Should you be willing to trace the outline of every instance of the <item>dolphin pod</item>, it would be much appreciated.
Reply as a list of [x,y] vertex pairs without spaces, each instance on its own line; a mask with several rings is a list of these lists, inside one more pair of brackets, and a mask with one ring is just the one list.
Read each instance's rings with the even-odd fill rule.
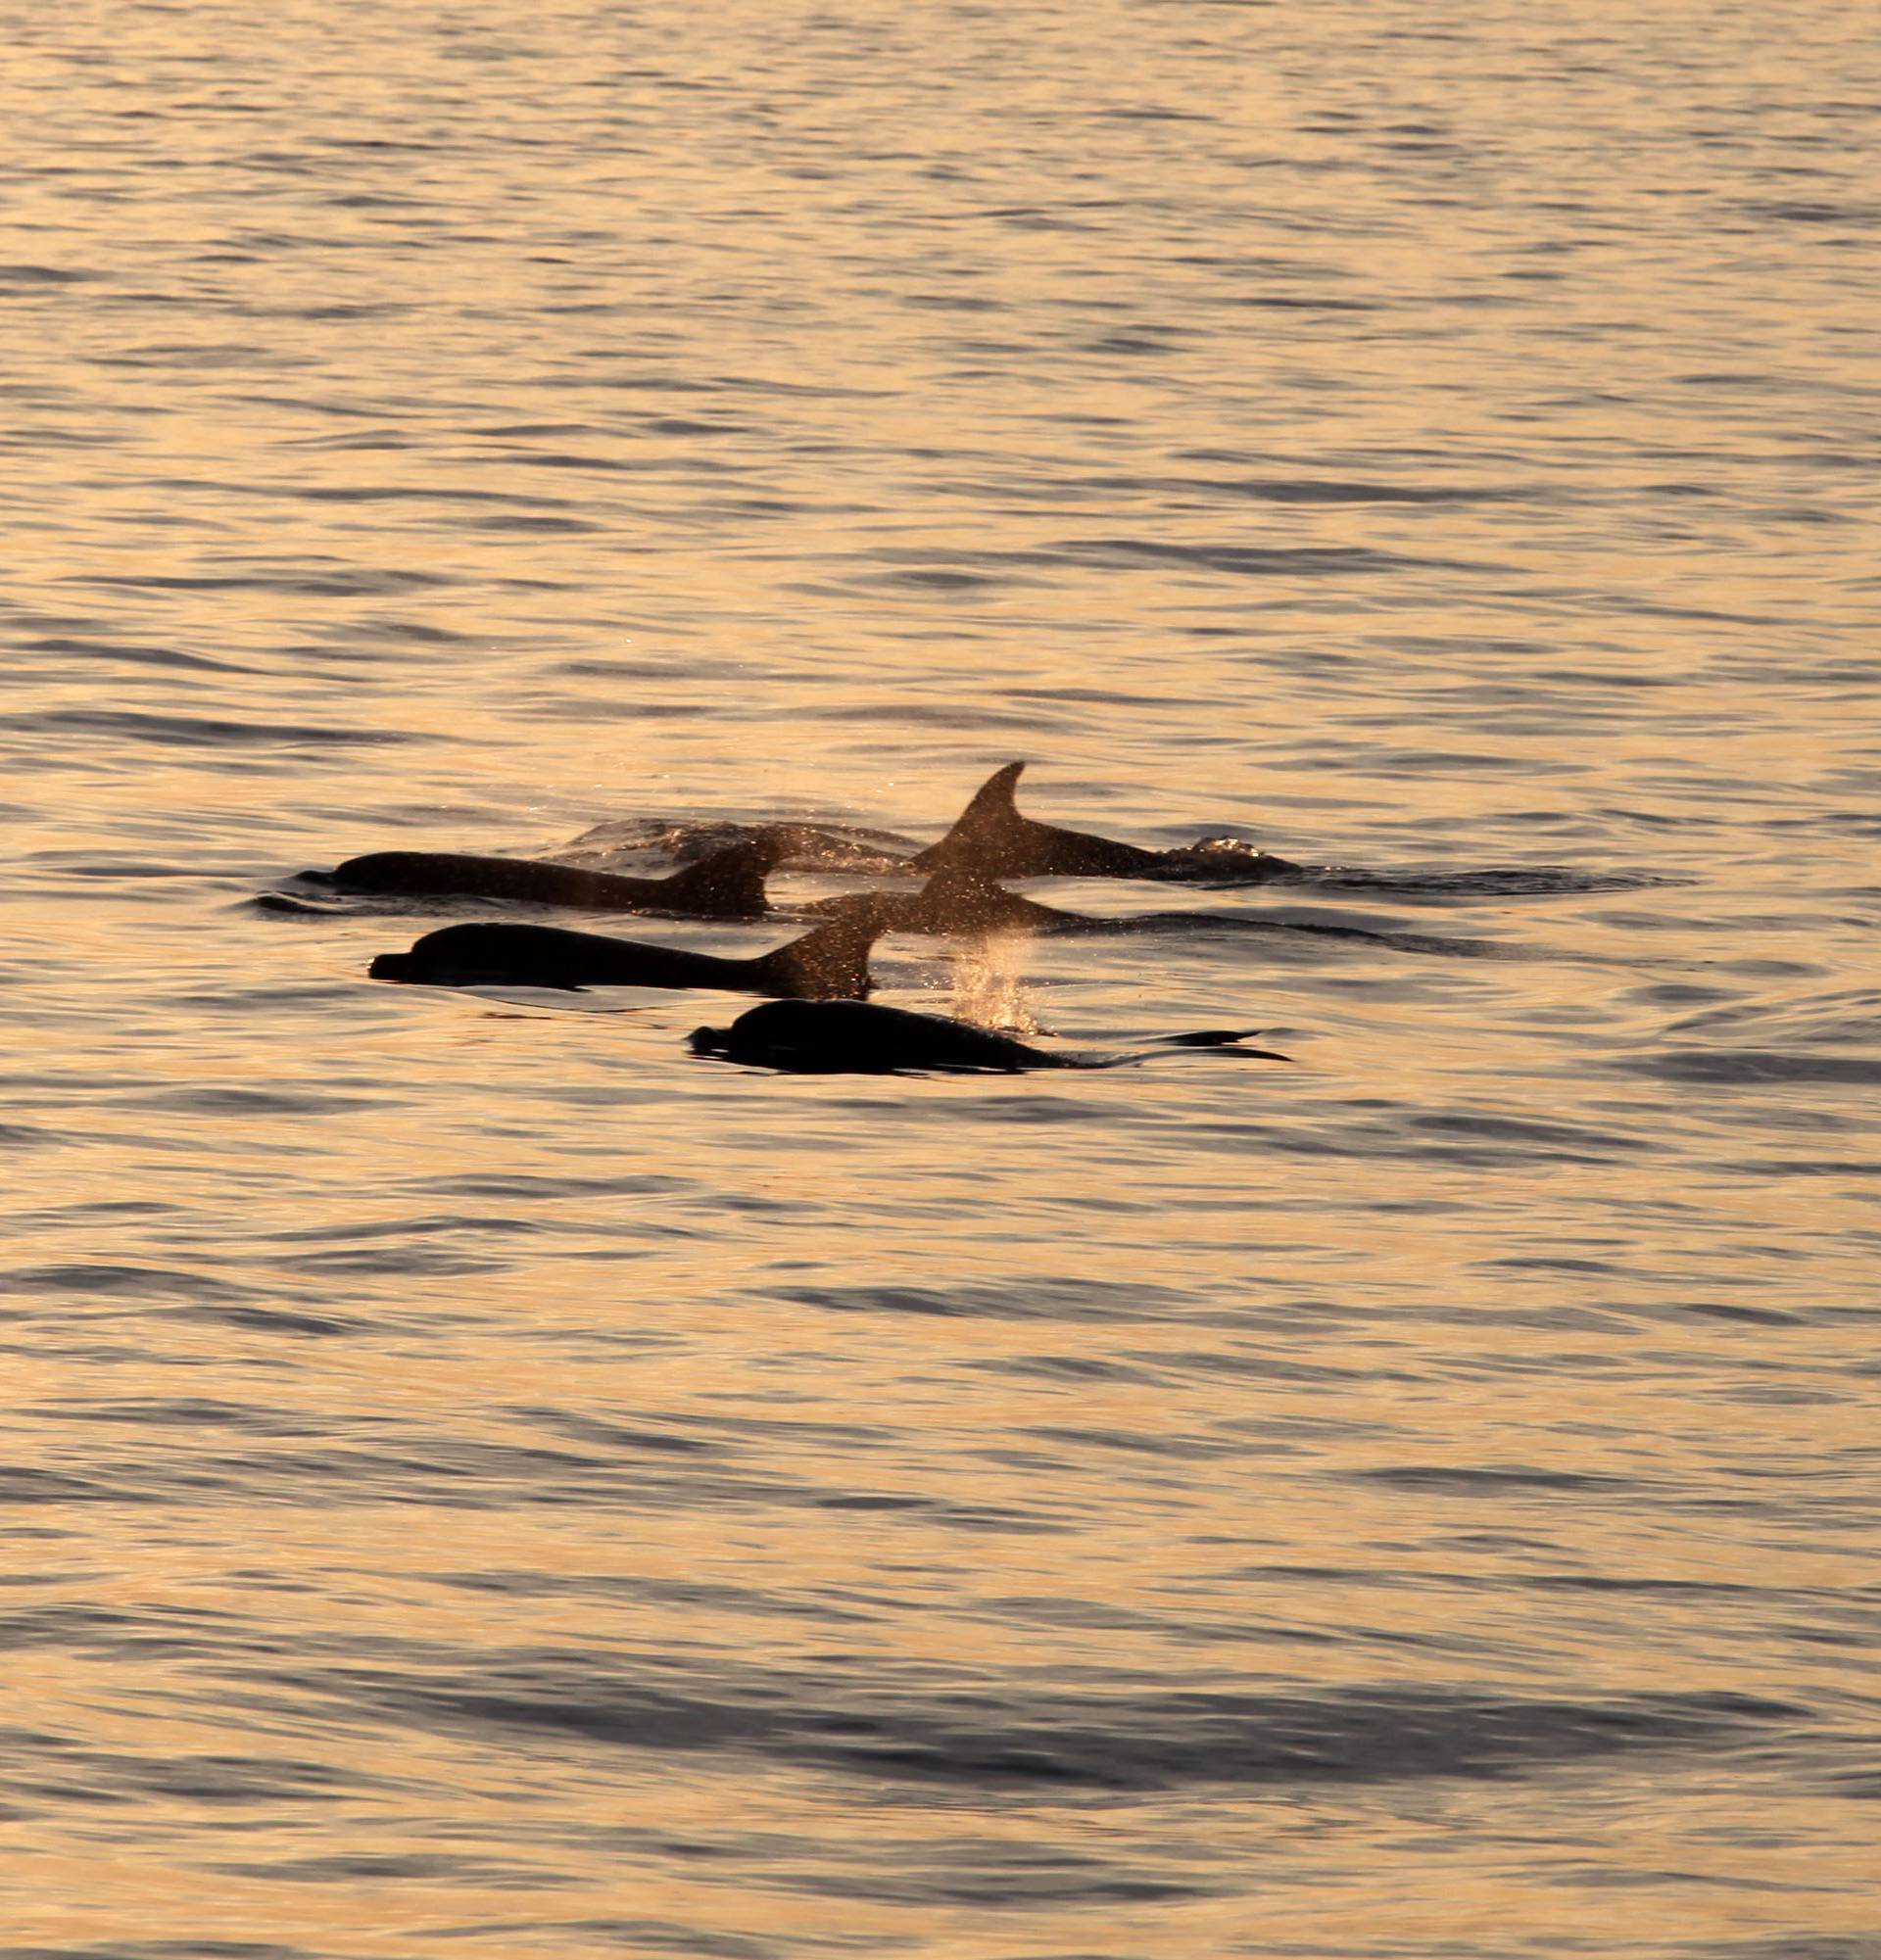
[[421,936],[408,952],[375,956],[368,970],[372,979],[440,985],[506,984],[573,989],[595,984],[724,990],[801,998],[859,998],[869,992],[868,953],[887,926],[874,912],[858,909],[762,956],[736,959],[537,925],[468,924],[448,927]]
[[[1033,1070],[1112,1068],[1145,1058],[1140,1055],[1097,1055],[1038,1049],[1012,1037],[954,1020],[852,1000],[781,999],[747,1011],[728,1028],[699,1027],[689,1038],[694,1054],[797,1073],[894,1073],[906,1071],[1013,1073]],[[1213,1048],[1247,1059],[1288,1060],[1276,1052],[1239,1046],[1243,1033],[1224,1030],[1165,1037],[1169,1045]]]
[[[303,872],[305,881],[352,891],[408,896],[473,896],[579,908],[719,918],[763,917],[771,911],[765,877],[817,834],[810,826],[767,826],[659,880],[554,862],[478,854],[395,850],[356,855],[329,871]],[[986,780],[942,839],[899,862],[901,867],[930,875],[930,884],[913,899],[896,899],[899,929],[941,934],[989,930],[1103,931],[1107,922],[1035,904],[999,888],[999,880],[1055,876],[1150,878],[1209,861],[1207,846],[1163,851],[1036,822],[1018,812],[1013,793],[1026,763],[1013,761]],[[1233,857],[1236,884],[1259,883],[1298,871],[1300,867],[1265,852]],[[807,909],[838,914],[858,900],[847,896],[814,901]]]
[[[869,955],[876,940],[891,929],[944,935],[962,932],[1105,931],[1114,923],[1059,911],[1002,889],[1000,879],[1055,876],[1144,877],[1196,861],[1196,851],[1161,851],[1032,821],[1017,811],[1013,793],[1025,763],[1015,761],[987,779],[942,840],[902,862],[930,876],[913,894],[863,893],[816,902],[827,923],[765,955],[733,958],[538,925],[480,923],[455,925],[424,934],[405,952],[379,954],[367,969],[374,980],[436,985],[521,985],[572,989],[593,985],[713,989],[774,996],[774,1005],[743,1015],[728,1028],[697,1029],[691,1044],[700,1054],[800,1071],[992,1070],[1112,1067],[1139,1056],[1093,1057],[1039,1049],[966,1023],[861,1004],[871,989]],[[393,850],[355,857],[314,880],[348,889],[414,895],[469,895],[596,909],[655,910],[699,917],[760,917],[768,910],[765,876],[791,853],[788,829],[773,827],[662,879],[643,879],[543,861]],[[1268,1051],[1235,1046],[1236,1034],[1171,1037],[1247,1057],[1285,1060]],[[1268,878],[1298,869],[1263,853],[1242,863]]]

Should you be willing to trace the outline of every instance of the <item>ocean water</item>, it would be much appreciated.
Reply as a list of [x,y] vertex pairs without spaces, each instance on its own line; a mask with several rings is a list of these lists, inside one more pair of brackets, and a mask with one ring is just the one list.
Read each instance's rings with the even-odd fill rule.
[[[5,1170],[0,1960],[430,1960],[695,1954],[729,1960],[1196,1960],[1223,1955],[1865,1960],[1880,1953],[1881,1029],[1876,500],[1880,50],[1843,6],[1115,0],[883,6],[70,2],[5,11],[0,751],[9,856],[0,1154]],[[1284,884],[1038,882],[1028,896],[1166,930],[877,949],[879,997],[1098,1049],[1192,1028],[1260,1027],[1287,1065],[1187,1051],[1094,1075],[795,1077],[694,1058],[684,1036],[735,995],[388,987],[365,964],[478,904],[276,906],[303,869],[388,847],[572,854],[653,873],[720,827],[792,819],[930,842],[992,768],[1021,757],[1033,815],[1157,847],[1231,837],[1300,863]],[[634,937],[748,954],[801,932],[808,898],[900,880],[800,861],[773,878],[776,922],[587,921]]]

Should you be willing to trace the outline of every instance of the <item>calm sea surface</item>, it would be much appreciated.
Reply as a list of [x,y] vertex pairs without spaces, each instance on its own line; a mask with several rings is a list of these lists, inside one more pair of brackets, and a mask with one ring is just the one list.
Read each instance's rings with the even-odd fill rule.
[[[64,2],[3,8],[0,789],[10,861],[5,938],[0,1960],[562,1960],[603,1955],[1059,1960],[1616,1955],[1849,1960],[1881,1954],[1881,872],[1879,43],[1837,0],[1438,8],[1417,0],[1022,0],[1013,5]],[[796,1078],[693,1059],[683,1037],[732,995],[457,991],[370,983],[368,959],[487,905],[258,905],[305,868],[386,847],[557,852],[658,873],[709,827],[795,818],[931,842],[989,770],[1022,757],[1034,816],[1156,846],[1232,836],[1309,867],[1265,889],[1054,881],[1028,894],[1095,914],[1188,913],[1163,932],[960,947],[896,933],[877,951],[881,996],[1101,1048],[1193,1027],[1262,1027],[1292,1067],[1185,1052],[1097,1076]],[[777,923],[589,922],[636,936],[748,954],[801,932],[800,905],[869,879],[803,864],[776,875]]]

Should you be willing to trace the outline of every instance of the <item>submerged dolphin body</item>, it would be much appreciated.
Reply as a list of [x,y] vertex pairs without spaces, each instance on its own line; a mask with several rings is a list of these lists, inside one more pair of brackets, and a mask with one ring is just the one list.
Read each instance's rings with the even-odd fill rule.
[[662,879],[647,879],[560,864],[483,855],[404,851],[376,852],[349,859],[330,873],[304,874],[314,882],[354,890],[410,895],[476,896],[592,909],[663,912],[697,917],[757,917],[768,911],[764,878],[787,854],[781,836],[766,836],[731,846]]
[[1008,891],[971,865],[950,862],[936,870],[917,893],[849,893],[811,901],[806,909],[822,916],[844,917],[870,906],[878,909],[893,930],[939,936],[1017,932],[1034,933],[1106,930],[1108,922],[1044,906]]
[[868,907],[876,908],[891,930],[946,938],[1024,934],[1062,936],[1158,936],[1201,932],[1268,935],[1386,947],[1409,953],[1462,957],[1521,957],[1494,941],[1398,931],[1385,927],[1356,925],[1335,917],[1279,916],[1272,913],[1156,912],[1124,916],[1095,916],[1042,905],[1007,890],[970,869],[947,865],[933,875],[919,892],[847,894],[813,900],[806,909],[823,917],[844,917]]
[[[1036,822],[1017,811],[1014,792],[1025,762],[1003,766],[984,783],[944,837],[908,860],[908,868],[929,873],[946,867],[965,867],[987,879],[1057,876],[1093,877],[1154,877],[1178,866],[1196,864],[1196,850],[1155,850]],[[1298,866],[1265,853],[1237,861],[1240,882],[1253,883],[1298,871]]]
[[736,959],[541,926],[495,924],[458,924],[421,936],[408,952],[378,955],[369,966],[372,979],[445,985],[504,984],[574,989],[594,985],[718,989],[790,997],[859,999],[869,991],[868,953],[888,925],[873,909],[859,909],[763,956]]
[[[690,1036],[690,1046],[699,1055],[797,1073],[888,1073],[913,1071],[1012,1073],[1031,1070],[1110,1068],[1145,1058],[1137,1055],[1094,1055],[1041,1050],[1005,1035],[954,1020],[854,1001],[794,999],[771,1002],[744,1013],[727,1028],[699,1028]],[[1273,1051],[1238,1047],[1239,1032],[1215,1031],[1168,1037],[1173,1045],[1215,1048],[1243,1058],[1288,1060]]]

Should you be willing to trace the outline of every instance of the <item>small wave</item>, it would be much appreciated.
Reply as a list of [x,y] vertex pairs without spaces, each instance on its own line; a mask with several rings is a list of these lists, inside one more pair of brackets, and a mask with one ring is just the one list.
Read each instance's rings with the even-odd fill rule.
[[[435,1886],[454,1885],[487,1890],[524,1890],[543,1884],[543,1868],[516,1860],[452,1852],[358,1852],[295,1857],[205,1860],[204,1871],[254,1881],[381,1887],[403,1882]],[[191,1955],[216,1960],[214,1948],[195,1947]],[[235,1948],[227,1960],[252,1960]],[[143,1955],[127,1955],[125,1960],[145,1960]]]
[[115,589],[157,592],[263,592],[293,597],[369,598],[389,597],[437,589],[458,583],[450,577],[409,569],[351,567],[341,569],[188,575],[106,575],[79,582]]
[[1437,569],[1479,572],[1504,570],[1476,562],[1406,554],[1369,547],[1259,547],[1232,545],[1194,546],[1143,539],[1095,538],[1064,540],[1058,549],[1068,556],[1110,565],[1176,564],[1245,577],[1324,577],[1413,569]]
[[344,1689],[427,1729],[548,1732],[597,1745],[661,1752],[728,1749],[872,1778],[940,1782],[1017,1793],[1076,1789],[1145,1792],[1207,1784],[1288,1786],[1518,1776],[1583,1759],[1643,1751],[1715,1747],[1751,1740],[1761,1727],[1806,1719],[1806,1710],[1742,1695],[1670,1693],[1582,1699],[1377,1689],[1324,1697],[1171,1691],[1128,1698],[1028,1691],[1010,1699],[993,1687],[924,1698],[892,1696],[844,1678],[736,1678],[690,1694],[659,1688],[572,1656],[553,1655],[406,1683],[352,1676]]
[[[223,1814],[241,1808],[327,1802],[388,1792],[395,1786],[372,1773],[318,1762],[262,1754],[200,1751],[159,1755],[119,1748],[79,1748],[65,1739],[49,1738],[40,1743],[63,1794],[112,1807],[139,1799],[169,1807],[210,1806]],[[308,1949],[260,1942],[193,1938],[186,1943],[159,1940],[65,1947],[8,1945],[0,1950],[10,1960],[314,1960]],[[30,1793],[43,1802],[43,1786],[34,1786]],[[9,1779],[17,1794],[27,1794]]]
[[1780,222],[1816,225],[1846,225],[1854,228],[1871,229],[1881,220],[1881,206],[1862,201],[1794,200],[1745,200],[1740,207],[1748,215]]
[[1320,886],[1423,899],[1454,899],[1588,894],[1679,886],[1694,883],[1690,878],[1652,872],[1588,872],[1561,866],[1506,867],[1467,871],[1376,871],[1345,866],[1302,867],[1299,880]]
[[255,668],[171,648],[61,636],[24,641],[26,650],[56,654],[69,659],[121,662],[169,669],[220,673],[253,673]]
[[1362,313],[1379,311],[1377,303],[1342,299],[1325,295],[1237,295],[1229,297],[1225,304],[1247,309],[1291,311],[1332,311],[1346,313]]
[[346,916],[351,908],[339,902],[328,900],[304,899],[286,892],[265,891],[238,902],[244,907],[268,914],[326,919]]
[[564,534],[575,535],[596,533],[602,529],[600,525],[585,519],[538,514],[507,513],[485,516],[472,520],[469,528],[484,532],[557,535]]
[[127,1098],[123,1106],[217,1119],[275,1116],[297,1118],[384,1107],[386,1098],[330,1091],[295,1093],[277,1089],[215,1085],[162,1090]]
[[[566,508],[568,500],[441,485],[315,485],[291,488],[287,494],[304,501],[351,505],[412,502],[472,505],[507,505],[522,508]],[[280,494],[270,488],[269,495]]]
[[30,290],[35,288],[53,290],[78,284],[98,281],[109,275],[82,268],[55,266],[35,263],[11,263],[0,265],[0,289]]
[[[217,1306],[198,1304],[168,1310],[175,1319],[218,1325],[261,1334],[327,1338],[365,1335],[372,1330],[368,1321],[304,1310],[234,1305]],[[323,1478],[332,1475],[330,1462],[319,1465]],[[320,1502],[331,1501],[329,1492]]]
[[1587,871],[1565,866],[1509,866],[1468,870],[1375,869],[1338,864],[1294,863],[1276,858],[1248,839],[1226,836],[1204,838],[1171,853],[1168,861],[1143,875],[1158,882],[1219,888],[1281,883],[1420,898],[1458,898],[1555,895],[1633,890],[1688,884],[1691,879],[1650,871]]
[[1793,1084],[1864,1085],[1881,1084],[1881,1060],[1848,1055],[1804,1055],[1766,1049],[1682,1049],[1616,1063],[1616,1069],[1672,1082],[1750,1086]]
[[219,748],[234,746],[377,746],[422,742],[432,738],[402,731],[334,728],[310,725],[258,723],[122,710],[66,709],[0,718],[0,725],[24,732],[72,733],[120,738],[166,746]]
[[1309,875],[1298,865],[1278,857],[1246,839],[1227,836],[1204,838],[1171,851],[1163,862],[1142,874],[1157,882],[1223,887],[1288,881]]
[[1335,919],[1266,912],[1250,915],[1171,912],[1106,920],[1083,919],[1063,930],[1081,934],[1106,932],[1144,936],[1262,933],[1325,939],[1423,955],[1512,960],[1547,957],[1541,948],[1514,946],[1482,938],[1427,933],[1345,923]]
[[1149,476],[1090,477],[1080,487],[1134,493],[1233,498],[1283,504],[1471,504],[1517,500],[1529,493],[1491,486],[1446,487],[1306,477],[1261,477]]
[[92,1262],[73,1262],[12,1269],[2,1274],[8,1291],[16,1296],[42,1294],[154,1300],[171,1298],[239,1300],[246,1291],[194,1268],[149,1267]]
[[1477,1497],[1488,1493],[1534,1492],[1575,1495],[1591,1492],[1624,1493],[1633,1488],[1625,1480],[1588,1474],[1526,1468],[1489,1468],[1466,1466],[1414,1464],[1377,1467],[1352,1473],[1356,1481],[1384,1484],[1397,1489],[1422,1490],[1462,1497]]
[[897,1284],[781,1287],[769,1290],[771,1299],[842,1313],[889,1313],[927,1316],[1101,1323],[1150,1321],[1191,1317],[1195,1303],[1180,1289],[1144,1281],[1111,1282],[1095,1279],[1054,1279],[1042,1277],[1011,1284],[981,1280],[942,1288]]

